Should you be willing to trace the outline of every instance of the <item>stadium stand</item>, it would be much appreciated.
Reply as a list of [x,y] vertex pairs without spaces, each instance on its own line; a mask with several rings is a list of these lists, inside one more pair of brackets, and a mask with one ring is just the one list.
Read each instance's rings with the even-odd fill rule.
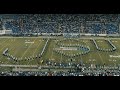
[[[78,38],[80,34],[91,35],[102,34],[106,35],[106,34],[110,35],[115,34],[115,35],[119,35],[120,33],[119,28],[120,30],[119,24],[120,26],[120,15],[118,14],[108,14],[110,15],[104,14],[59,14],[1,14],[0,17],[0,30],[4,30],[4,29],[8,30],[12,30],[12,35],[24,36],[33,35],[54,35],[58,33],[62,34],[65,37],[72,38],[70,37]],[[96,64],[92,66],[91,65],[85,66],[85,64],[81,62],[76,64],[77,63],[72,63],[72,59],[70,63],[61,63],[51,62],[46,60],[45,64],[51,67],[47,68],[44,68],[47,70],[45,71],[40,70],[39,72],[35,71],[34,72],[30,71],[20,71],[16,72],[12,71],[8,72],[0,72],[0,76],[115,76],[120,75],[120,66],[113,67],[109,66],[109,68],[105,68],[105,65],[99,66],[101,65]],[[95,40],[94,39],[92,40],[97,49],[103,51],[111,51],[111,52],[116,50],[116,48],[109,39],[108,42],[112,47],[112,49],[105,49],[99,48]],[[15,57],[8,53],[8,48],[7,48],[3,51],[3,55],[13,59],[17,61],[19,59]],[[49,41],[49,39],[48,39],[45,44],[44,49],[43,47],[42,53],[39,54],[39,58],[41,58],[41,57],[44,52]],[[67,69],[69,70],[62,71],[58,71],[54,69],[59,68]],[[90,51],[89,48],[85,48],[81,47],[82,49],[86,51],[85,54],[89,52]],[[26,58],[25,56],[25,60],[29,60],[31,57]],[[36,58],[38,57],[36,54]],[[53,72],[52,70],[53,68]]]
[[[105,34],[103,33],[112,34],[118,34],[119,32],[119,15],[115,14],[117,15],[109,14],[110,15],[99,14],[90,14],[86,15],[82,14],[75,15],[67,14],[55,14],[57,15],[51,14],[17,14],[9,15],[9,14],[7,15],[2,15],[1,18],[0,23],[3,23],[4,26],[1,24],[0,28],[5,27],[7,29],[12,29],[14,34],[27,33],[27,34],[34,33],[84,33]],[[85,27],[85,30],[82,30],[81,28],[82,26]]]

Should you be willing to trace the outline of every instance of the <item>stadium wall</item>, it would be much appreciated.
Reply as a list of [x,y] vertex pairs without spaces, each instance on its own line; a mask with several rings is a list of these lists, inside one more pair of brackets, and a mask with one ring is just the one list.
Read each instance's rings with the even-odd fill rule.
[[45,36],[56,35],[54,36],[60,35],[64,35],[61,33],[41,33],[41,35]]
[[0,30],[0,35],[8,35],[12,34],[12,30]]

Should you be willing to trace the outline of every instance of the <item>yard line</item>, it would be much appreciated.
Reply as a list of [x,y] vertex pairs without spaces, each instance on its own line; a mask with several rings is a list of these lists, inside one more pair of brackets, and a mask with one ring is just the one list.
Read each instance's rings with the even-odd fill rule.
[[[13,45],[13,47],[8,50],[11,51],[14,47]],[[17,42],[14,44],[19,44]],[[16,40],[16,38],[13,39]],[[11,45],[10,44],[10,46],[11,46]],[[8,60],[8,62],[9,62],[9,61]]]
[[[109,55],[108,51],[107,54]],[[113,43],[113,42],[112,41],[112,43]],[[116,54],[116,51],[115,52]],[[109,60],[108,59],[108,61],[109,61]],[[114,62],[113,63],[114,65]]]
[[[4,46],[4,47],[0,49],[0,51],[5,47],[10,44],[8,42],[8,44]],[[2,43],[2,44],[6,42],[8,39],[3,42]]]
[[[117,53],[117,51],[114,52],[118,54],[116,55],[119,55],[119,53]],[[120,47],[119,45],[116,46]],[[117,61],[118,61],[118,60],[117,59]]]
[[8,40],[8,38],[4,41],[1,42],[3,43],[0,43],[0,45],[1,45]]
[[[16,38],[15,39],[17,42],[16,42],[17,49],[15,48],[15,49],[13,49],[14,48],[14,46],[9,51],[11,51],[12,49],[15,51],[13,54],[10,54],[16,57],[15,55],[17,54],[18,51],[19,51],[19,47],[20,47],[20,45],[22,45],[23,43],[19,42],[19,40],[16,40]],[[14,61],[14,64],[19,64],[19,62],[16,62]],[[17,39],[18,39],[18,38]],[[15,49],[16,49],[16,50]]]
[[[100,54],[98,50],[95,51],[97,52],[102,62],[102,63],[105,63],[103,62],[103,59]],[[97,43],[97,42],[96,42]],[[97,45],[98,45],[98,44]]]
[[[28,50],[33,44],[32,42],[31,44],[24,53],[21,58],[23,58],[26,53]],[[37,38],[33,41],[35,42],[35,41]]]
[[[116,51],[115,53],[118,55],[119,55]],[[113,64],[116,64],[114,61]],[[118,60],[117,59],[117,61],[118,61]]]
[[[15,47],[13,47],[8,50],[10,51]],[[17,42],[14,44],[19,44]]]
[[5,47],[11,44],[12,43],[7,43],[0,51]]
[[42,56],[45,50],[47,45],[48,45],[49,39],[50,38],[48,38],[42,50],[41,55]]
[[[35,53],[40,45],[42,41],[40,41],[40,42],[35,50],[34,49],[33,55],[33,57]],[[32,60],[28,60],[27,66],[28,65],[30,65],[30,61],[33,61],[33,58]],[[35,61],[34,60],[34,62],[35,62]]]
[[[5,47],[11,44],[11,41],[10,43],[6,43],[8,44],[4,46],[0,51]],[[0,59],[1,60],[3,57],[0,58]],[[7,41],[7,40],[6,39],[6,41]]]
[[[83,61],[82,55],[80,55],[80,59]],[[80,40],[80,42],[81,42],[81,41]]]
[[[17,48],[17,51],[16,49],[13,55],[14,56],[17,54],[20,48]],[[19,43],[19,46],[17,47],[19,47],[24,43]]]
[[[101,60],[104,65],[104,61],[101,55],[100,55],[99,51],[96,52],[97,52]],[[96,42],[97,43],[97,42]],[[97,45],[98,45],[98,44]]]
[[[109,56],[109,52],[105,52],[108,54]],[[117,53],[116,51],[115,53]],[[106,44],[107,44],[107,43],[106,42]],[[113,63],[114,65],[114,62]]]
[[102,62],[102,64],[103,62],[104,64],[103,59],[98,51],[97,52]]
[[[52,51],[51,60],[53,56],[53,49]],[[55,45],[54,43],[54,47],[55,49]],[[55,44],[55,41],[54,42]]]
[[62,56],[63,51],[63,49],[61,54],[60,52],[61,56],[60,61],[61,64],[63,58]]
[[40,45],[42,41],[41,40],[37,47],[33,53],[33,57],[35,53]]
[[[89,60],[90,58],[91,60],[91,56],[92,56],[90,52]],[[88,46],[86,42],[84,42],[87,46]]]

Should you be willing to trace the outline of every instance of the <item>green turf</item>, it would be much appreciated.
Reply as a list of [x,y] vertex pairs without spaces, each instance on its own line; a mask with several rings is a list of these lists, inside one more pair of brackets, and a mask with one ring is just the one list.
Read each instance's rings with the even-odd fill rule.
[[[0,59],[1,63],[0,61],[1,65],[3,61],[5,65],[6,64],[29,64],[27,63],[32,64],[37,64],[35,60],[31,60],[27,61],[24,60],[25,57],[35,56],[41,53],[43,47],[46,41],[43,41],[43,39],[37,38],[13,38],[15,39],[11,38],[9,39],[3,38],[0,39],[1,43],[0,46],[1,50],[0,51]],[[12,60],[8,60],[8,58],[2,55],[2,52],[7,48],[9,48],[9,54],[10,54],[18,58],[22,58],[24,59],[18,62],[16,62]],[[31,40],[28,42],[35,42],[33,43],[26,43],[25,44],[26,40]]]
[[[116,57],[111,57],[108,55],[112,55],[116,56],[120,55],[120,39],[111,39],[112,43],[117,47],[117,50],[112,52],[108,52],[98,51],[95,46],[93,42],[89,38],[87,39],[82,39],[80,38],[76,40],[77,39],[67,40],[63,40],[65,39],[61,37],[59,38],[54,38],[50,39],[50,40],[47,46],[42,58],[41,59],[37,58],[39,59],[24,60],[25,57],[28,57],[35,56],[41,53],[42,50],[47,40],[48,39],[38,38],[39,37],[34,38],[28,37],[30,38],[11,38],[7,37],[9,38],[0,38],[0,64],[18,64],[23,65],[21,64],[28,65],[41,65],[41,60],[45,61],[48,60],[56,62],[64,62],[69,63],[71,58],[72,58],[74,63],[80,63],[78,62],[82,61],[87,64],[98,64],[103,65],[105,63],[107,65],[111,65],[120,64],[120,58]],[[90,51],[89,53],[85,55],[81,55],[73,58],[71,57],[67,57],[57,53],[52,50],[55,48],[59,48],[61,44],[64,44],[65,46],[74,44],[72,45],[78,44],[88,46],[90,47]],[[9,54],[10,54],[18,58],[21,58],[24,59],[17,62],[12,60],[10,60],[6,57],[2,55],[2,52],[7,48],[9,48]],[[105,39],[95,39],[97,43],[100,48],[109,49],[111,49],[112,48]],[[75,54],[81,51],[75,51],[69,50],[68,51],[64,51],[62,52],[72,55],[70,54]],[[26,42],[35,42],[33,43],[24,43]],[[43,64],[45,64],[44,62]],[[59,44],[56,44],[57,43]]]

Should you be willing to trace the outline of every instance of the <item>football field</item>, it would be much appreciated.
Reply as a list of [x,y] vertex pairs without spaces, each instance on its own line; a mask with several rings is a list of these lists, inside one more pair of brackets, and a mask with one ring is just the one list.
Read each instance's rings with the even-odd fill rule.
[[[85,39],[81,38],[83,39],[77,39],[77,42],[76,39],[72,39],[71,41],[69,40],[64,41],[64,38],[61,43],[64,43],[64,45],[66,44],[70,45],[70,44],[74,46],[74,45],[79,44],[77,45],[82,45],[90,48],[90,51],[86,54],[81,55],[77,55],[77,52],[79,51],[69,50],[61,50],[61,52],[63,52],[71,56],[68,57],[60,53],[58,53],[54,52],[53,48],[60,47],[59,45],[56,45],[57,40],[58,42],[62,39],[58,40],[60,39],[51,40],[50,43],[48,50],[47,48],[47,53],[46,51],[44,58],[43,56],[43,60],[48,60],[56,62],[64,62],[62,63],[66,62],[65,63],[71,62],[71,58],[73,63],[78,63],[82,62],[86,64],[86,65],[89,64],[94,64],[105,65],[103,64],[108,65],[116,65],[117,63],[117,66],[120,62],[120,39],[112,39],[111,37],[111,41],[116,47],[117,48],[116,51],[107,51],[109,52],[101,51],[97,50],[97,49],[94,44],[91,40],[92,39]],[[100,48],[107,49],[112,49],[112,46],[106,41],[105,40],[107,39],[102,38],[104,39],[96,39],[97,44]],[[73,58],[72,55],[75,55]],[[79,52],[81,52],[80,50]]]
[[[0,41],[0,63],[3,64],[18,64],[22,65],[20,64],[30,65],[37,64],[37,60],[33,59],[27,60],[24,58],[37,57],[35,56],[40,54],[45,43],[45,40],[37,38],[1,38]],[[7,47],[8,49],[8,53],[13,56],[17,58],[19,60],[17,61],[13,60],[7,57],[2,55],[2,53]]]
[[[120,63],[120,40],[119,38],[75,38],[69,39],[61,37],[53,38],[34,37],[1,37],[0,40],[0,65],[37,65],[41,66],[42,65],[46,65],[46,62],[51,61],[49,62],[61,63],[65,63],[67,64],[71,62],[74,63],[81,63],[81,62],[87,65],[91,64],[104,65],[119,65]],[[104,49],[112,49],[112,47],[108,41],[109,39],[116,48],[116,50],[114,51],[103,51],[98,50],[92,40],[93,39],[96,41],[96,42],[99,48]],[[8,52],[9,56],[11,56],[15,58],[16,59],[11,59],[10,57],[6,56],[3,55],[3,51],[7,48],[8,48]],[[41,55],[42,51],[44,53]],[[48,42],[48,43],[45,42],[49,41]]]

